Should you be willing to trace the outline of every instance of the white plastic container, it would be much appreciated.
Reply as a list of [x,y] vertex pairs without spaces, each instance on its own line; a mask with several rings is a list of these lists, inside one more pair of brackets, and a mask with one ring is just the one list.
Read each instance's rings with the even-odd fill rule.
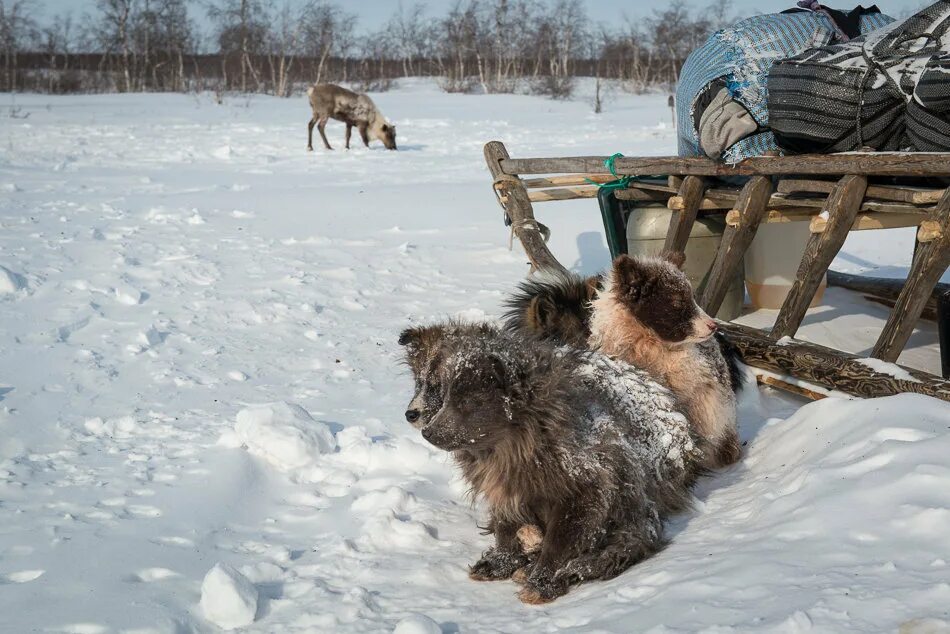
[[[724,218],[720,216],[710,217],[699,218],[694,224],[685,250],[686,260],[684,270],[694,289],[702,288],[712,264],[715,259],[725,226]],[[638,208],[630,214],[627,223],[627,233],[628,251],[629,255],[658,255],[663,249],[672,214],[665,206],[646,206]],[[740,268],[728,287],[726,295],[716,317],[728,321],[737,317],[741,314],[744,298],[743,274]]]
[[[764,223],[760,226],[752,243],[745,255],[745,280],[753,308],[780,309],[795,279],[810,234],[808,222],[792,222],[790,223]],[[827,283],[826,276],[822,281],[810,305],[811,308],[820,305]]]

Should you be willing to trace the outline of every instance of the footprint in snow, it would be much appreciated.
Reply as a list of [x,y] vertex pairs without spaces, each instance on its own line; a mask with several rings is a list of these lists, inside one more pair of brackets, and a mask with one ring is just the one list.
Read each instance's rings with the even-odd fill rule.
[[117,301],[122,304],[131,306],[141,304],[148,298],[148,294],[129,286],[124,285],[113,288],[113,292]]
[[127,506],[128,512],[133,516],[139,518],[154,518],[161,517],[163,513],[161,510],[155,507],[147,505],[131,505]]
[[150,541],[156,544],[184,548],[194,548],[196,543],[192,540],[184,537],[176,536],[162,536]]
[[361,311],[365,310],[365,306],[358,301],[354,298],[350,297],[344,297],[340,302],[341,307],[347,310],[354,311]]
[[181,576],[180,574],[167,568],[156,567],[154,568],[147,568],[126,576],[125,581],[136,583],[151,583]]
[[0,576],[0,580],[4,583],[25,583],[33,581],[42,576],[45,572],[45,570],[25,570],[21,571],[9,573]]

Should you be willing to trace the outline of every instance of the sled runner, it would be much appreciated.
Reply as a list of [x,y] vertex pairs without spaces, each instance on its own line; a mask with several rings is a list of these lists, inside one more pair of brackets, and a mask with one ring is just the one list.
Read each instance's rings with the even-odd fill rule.
[[[523,246],[534,271],[566,271],[546,246],[547,228],[535,219],[534,203],[604,196],[601,184],[610,183],[610,193],[618,199],[636,202],[638,206],[665,206],[671,215],[664,250],[683,252],[695,219],[710,214],[724,215],[726,228],[704,287],[697,289],[697,301],[707,313],[715,315],[760,225],[767,223],[809,222],[810,236],[793,284],[772,328],[767,331],[729,322],[719,322],[723,332],[738,349],[746,364],[785,377],[764,379],[769,383],[800,394],[818,396],[794,380],[862,397],[880,397],[909,391],[950,401],[950,382],[926,372],[903,367],[912,378],[900,378],[876,369],[854,354],[794,339],[813,296],[850,231],[918,227],[913,263],[906,281],[898,291],[891,290],[893,308],[870,357],[894,363],[908,341],[916,323],[929,304],[939,309],[932,296],[950,261],[950,153],[853,152],[837,154],[751,157],[731,165],[701,157],[576,157],[512,159],[502,143],[494,140],[485,146],[485,156],[507,224]],[[611,241],[612,256],[624,251],[617,218],[605,214],[605,230]]]

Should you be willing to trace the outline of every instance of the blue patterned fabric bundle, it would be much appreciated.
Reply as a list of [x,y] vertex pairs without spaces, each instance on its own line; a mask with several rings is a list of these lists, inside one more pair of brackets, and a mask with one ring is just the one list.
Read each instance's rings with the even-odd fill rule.
[[[682,70],[677,91],[679,154],[685,156],[710,155],[730,163],[778,149],[769,125],[767,80],[769,72],[775,63],[814,48],[828,45],[841,40],[841,30],[827,12],[799,11],[792,13],[764,15],[747,19],[712,35],[706,43],[689,56]],[[698,104],[702,108],[709,105],[710,92],[727,90],[721,97],[729,97],[744,108],[754,122],[743,126],[745,136],[720,152],[704,150],[700,138]],[[891,23],[894,19],[874,10],[868,10],[857,17],[857,25],[862,35]],[[711,134],[711,138],[730,141],[735,134],[728,131],[728,122],[724,121]]]

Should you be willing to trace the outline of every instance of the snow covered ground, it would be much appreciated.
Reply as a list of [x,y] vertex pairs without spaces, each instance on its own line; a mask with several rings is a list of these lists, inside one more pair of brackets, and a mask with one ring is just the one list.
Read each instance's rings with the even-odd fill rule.
[[[672,547],[613,581],[583,586],[550,606],[524,607],[510,583],[478,584],[467,580],[466,568],[487,545],[448,458],[424,442],[402,419],[412,389],[395,341],[403,326],[449,316],[495,318],[505,293],[526,271],[523,255],[510,251],[480,151],[485,140],[503,139],[515,155],[666,154],[675,147],[665,95],[615,97],[598,117],[583,100],[559,103],[529,96],[449,96],[422,82],[375,98],[398,127],[400,150],[304,151],[308,111],[304,99],[229,98],[220,106],[207,95],[15,96],[20,118],[7,117],[11,96],[0,97],[0,605],[0,632],[213,632],[222,624],[260,632],[392,632],[501,632],[802,632],[893,631],[910,620],[950,632],[950,407],[931,399],[905,396],[871,402],[831,400],[804,405],[769,391],[748,390],[740,417],[747,455],[739,465],[700,483],[695,510],[671,522]],[[581,271],[599,270],[608,260],[592,200],[541,207],[559,257]],[[833,289],[826,306],[810,315],[803,336],[860,352],[869,348],[885,310]],[[854,234],[835,267],[897,276],[907,271],[913,233],[906,231]],[[935,370],[935,334],[917,332],[903,361]],[[342,126],[329,125],[330,141],[342,146]],[[746,317],[767,324],[768,312]]]

